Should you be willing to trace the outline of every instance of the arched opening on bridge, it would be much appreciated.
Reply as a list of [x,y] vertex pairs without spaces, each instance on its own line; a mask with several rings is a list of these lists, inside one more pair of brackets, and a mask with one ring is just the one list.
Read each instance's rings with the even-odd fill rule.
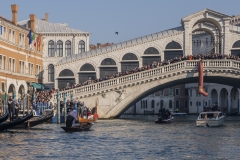
[[240,40],[239,40],[235,42],[232,47],[231,51],[231,55],[240,56]]
[[61,71],[58,77],[58,88],[60,89],[68,87],[70,87],[75,83],[75,79],[74,75],[72,71],[68,69],[65,69]]
[[228,112],[228,106],[229,108],[228,103],[228,93],[226,89],[224,88],[222,88],[220,92],[220,101],[221,99],[220,105],[220,109],[224,112]]
[[230,110],[230,114],[232,114],[237,115],[238,113],[239,98],[237,97],[239,97],[239,93],[238,89],[234,87],[234,88],[231,89],[231,95],[230,93],[231,97],[231,101],[230,105],[231,103],[230,108],[231,106]]
[[96,72],[94,67],[92,67],[94,66],[88,63],[84,64],[80,69],[79,74],[78,72],[79,78],[79,83],[82,83],[87,81],[88,80],[95,80],[96,78]]
[[18,92],[18,98],[22,98],[25,92],[25,90],[23,85],[20,85]]
[[183,51],[181,46],[178,42],[174,41],[170,42],[166,45],[164,52],[164,59],[167,60],[174,59],[175,57],[179,57],[178,58],[183,56]]
[[[192,48],[194,54],[196,49],[198,53],[196,53],[196,54],[205,53],[221,53],[221,49],[222,43],[221,45],[222,37],[221,32],[222,28],[218,21],[215,20],[211,18],[202,18],[195,22],[195,23],[193,26],[193,28],[198,25],[201,27],[194,31],[193,30],[192,39],[193,43]],[[212,28],[210,32],[210,29],[202,28],[204,25],[207,26],[209,27],[207,28]],[[193,33],[196,31],[197,35]],[[201,31],[203,32],[198,32]],[[195,42],[195,47],[194,45]],[[213,29],[214,27],[214,31]],[[207,34],[208,33],[210,34]],[[209,44],[206,44],[207,43]]]
[[192,32],[192,55],[201,54],[212,53],[210,54],[215,53],[215,49],[217,49],[213,46],[215,46],[215,41],[213,32],[210,31],[210,30],[202,28],[198,29],[197,29]]
[[14,85],[12,84],[11,83],[8,89],[8,95],[13,97],[14,99],[16,95],[13,94],[16,94],[16,90]]
[[213,104],[211,105],[217,105],[215,104],[221,105],[219,104],[218,103],[218,94],[216,89],[212,89],[211,92],[211,104],[209,105]]
[[117,69],[116,63],[113,59],[109,58],[104,59],[101,63],[100,70],[100,78],[103,78],[110,75],[115,74],[118,72]]
[[136,55],[132,53],[128,53],[124,55],[121,62],[121,71],[123,72],[132,70],[137,67],[139,67],[139,63],[138,59]]
[[161,62],[161,57],[159,52],[156,48],[152,47],[147,48],[144,52],[144,55],[142,57],[143,66],[149,65],[155,63],[159,62],[160,60]]

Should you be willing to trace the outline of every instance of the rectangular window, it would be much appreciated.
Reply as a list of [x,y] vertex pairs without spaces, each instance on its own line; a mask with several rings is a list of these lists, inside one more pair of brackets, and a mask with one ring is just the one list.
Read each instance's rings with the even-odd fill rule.
[[185,95],[188,96],[188,89],[185,89]]
[[12,62],[12,72],[15,72],[15,59],[13,59]]
[[179,95],[180,93],[179,89],[177,87],[175,90],[175,95]]
[[5,84],[6,83],[2,82],[2,91],[5,92]]
[[172,96],[173,94],[173,88],[171,86],[168,91],[169,94],[167,95]]
[[12,42],[16,43],[15,42],[15,31],[12,31]]
[[25,64],[23,60],[22,63],[22,73],[25,74]]
[[9,63],[8,70],[11,71],[12,61],[11,57],[10,59],[9,57]]
[[22,61],[19,61],[19,73],[22,73]]
[[31,63],[31,75],[34,75],[33,63],[32,65]]
[[2,35],[2,26],[0,24],[0,35]]
[[179,100],[176,100],[176,106],[174,107],[179,108],[180,104]]
[[6,56],[3,56],[3,67],[2,67],[5,71],[6,69]]
[[2,64],[3,62],[3,58],[1,54],[0,56],[0,69],[4,68],[3,67]]
[[184,108],[187,109],[188,107],[188,101],[186,99],[185,102]]
[[190,97],[192,97],[192,89],[190,89]]

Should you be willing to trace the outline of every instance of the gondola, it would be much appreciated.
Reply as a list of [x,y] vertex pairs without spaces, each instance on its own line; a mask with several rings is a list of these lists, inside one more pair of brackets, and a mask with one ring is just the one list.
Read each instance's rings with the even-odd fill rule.
[[49,113],[46,112],[46,114],[42,116],[36,117],[34,117],[27,121],[12,128],[17,129],[22,129],[26,128],[25,129],[33,127],[48,121],[53,118],[54,114],[54,111],[53,110]]
[[5,122],[0,124],[0,131],[3,131],[14,127],[22,123],[23,123],[28,120],[32,118],[33,116],[33,112],[31,112],[31,113],[22,118],[17,119],[13,121]]
[[93,123],[79,123],[81,124],[72,127],[68,127],[62,126],[61,128],[66,132],[78,132],[91,130],[89,129],[92,127]]
[[8,119],[9,115],[8,111],[6,111],[4,115],[0,117],[0,124]]

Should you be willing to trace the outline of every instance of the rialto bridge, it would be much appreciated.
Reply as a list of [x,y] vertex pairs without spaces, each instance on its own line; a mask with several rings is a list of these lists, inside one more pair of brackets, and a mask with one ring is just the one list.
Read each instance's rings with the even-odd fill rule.
[[[98,102],[98,113],[101,118],[107,118],[116,117],[120,115],[127,109],[138,101],[146,96],[162,89],[176,85],[190,83],[196,83],[198,80],[198,60],[187,60],[172,64],[128,75],[92,84],[60,92],[60,97],[63,97],[65,91],[68,100],[72,94],[74,100],[79,100],[84,101],[87,106],[91,108],[95,106],[96,102]],[[204,60],[204,82],[209,83],[215,83],[229,85],[233,86],[235,88],[239,88],[240,86],[239,80],[240,76],[240,61],[225,59],[219,60]],[[238,89],[232,96],[233,97],[237,96],[237,102],[240,95]],[[230,107],[231,103],[235,103],[235,97],[232,101],[228,101]]]
[[[160,61],[170,59],[184,55],[188,55],[202,53],[215,53],[240,55],[240,28],[232,23],[233,17],[208,9],[206,9],[181,19],[181,26],[160,32],[148,35],[109,46],[86,52],[65,57],[57,63],[54,67],[47,75],[54,76],[55,82],[55,88],[62,88],[75,83],[81,83],[90,79],[101,78],[108,75],[130,70],[136,67],[140,67]],[[196,62],[186,62],[188,61],[168,66],[113,79],[72,90],[68,90],[69,94],[73,94],[75,99],[83,99],[88,106],[94,106],[96,99],[99,99],[100,111],[100,117],[114,117],[118,115],[128,107],[141,98],[148,95],[153,92],[173,85],[182,84],[193,82],[197,82],[197,75],[195,70]],[[237,68],[234,64],[239,62],[227,61],[216,62],[216,64],[230,64],[231,66],[225,66],[225,69],[220,66],[209,66],[212,62],[206,62],[205,66],[206,82],[219,83],[229,85],[233,85],[232,81],[236,82]],[[198,32],[204,32],[210,36],[204,39],[197,40]],[[196,46],[200,48],[198,51],[195,50]],[[174,72],[175,68],[178,72]]]

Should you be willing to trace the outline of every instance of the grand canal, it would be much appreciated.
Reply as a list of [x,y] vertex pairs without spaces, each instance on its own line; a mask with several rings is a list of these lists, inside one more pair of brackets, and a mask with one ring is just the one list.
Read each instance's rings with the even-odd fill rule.
[[155,116],[122,116],[121,119],[107,120],[99,120],[90,131],[86,132],[72,133],[66,133],[56,124],[44,124],[30,130],[13,130],[6,132],[0,133],[0,159],[12,159],[16,160],[27,159],[110,159],[199,159],[240,159],[240,142],[239,138],[240,132],[240,121],[239,117],[227,117],[224,127],[195,127],[195,120],[197,116],[175,117],[173,124],[163,125],[153,124]]

